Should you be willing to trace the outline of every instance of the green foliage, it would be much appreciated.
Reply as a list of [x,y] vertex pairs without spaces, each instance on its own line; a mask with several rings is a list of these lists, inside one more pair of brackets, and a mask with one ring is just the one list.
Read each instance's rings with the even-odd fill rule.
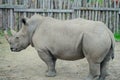
[[72,2],[74,2],[74,0],[69,0]]
[[[0,37],[4,36],[4,30],[0,29]],[[7,31],[7,32],[10,37],[12,34],[9,28]]]
[[11,30],[9,29],[8,28],[7,32],[9,36],[12,36]]
[[103,2],[103,0],[98,0],[98,2],[101,6]]
[[3,30],[0,29],[0,36],[4,36],[4,34]]
[[120,31],[115,33],[114,32],[114,36],[116,41],[120,41]]
[[101,6],[103,4],[103,0],[87,0],[88,3],[93,3],[94,5],[97,1]]

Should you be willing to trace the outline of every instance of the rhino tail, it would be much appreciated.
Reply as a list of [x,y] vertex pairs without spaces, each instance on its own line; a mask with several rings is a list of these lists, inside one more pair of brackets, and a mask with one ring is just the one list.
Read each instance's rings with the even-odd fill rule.
[[113,43],[111,43],[110,54],[112,59],[114,59],[114,50]]
[[110,33],[111,42],[110,53],[112,59],[114,59],[114,53],[115,49],[114,51],[115,47],[115,43],[114,34],[113,36],[112,32],[109,31]]
[[112,38],[111,41],[111,58],[114,59],[114,48],[115,44]]

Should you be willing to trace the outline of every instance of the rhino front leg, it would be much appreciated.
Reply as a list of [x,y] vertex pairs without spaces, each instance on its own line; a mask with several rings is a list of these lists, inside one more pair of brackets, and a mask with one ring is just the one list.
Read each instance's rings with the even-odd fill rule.
[[52,77],[56,76],[56,72],[55,67],[56,59],[53,55],[52,56],[50,52],[46,51],[38,51],[38,53],[41,59],[47,64],[48,70],[46,72],[46,76],[48,77]]
[[88,61],[89,65],[89,74],[86,80],[99,80],[100,72],[100,64],[98,63],[96,63],[92,61]]

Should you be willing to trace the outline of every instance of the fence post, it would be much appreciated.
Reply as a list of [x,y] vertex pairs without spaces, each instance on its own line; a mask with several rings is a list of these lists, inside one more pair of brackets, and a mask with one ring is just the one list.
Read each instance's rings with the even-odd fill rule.
[[[10,12],[10,29],[13,29],[14,24],[13,26],[14,23],[12,22],[14,22],[13,19],[13,9],[11,7]],[[13,4],[13,0],[8,0],[8,2],[11,6]]]
[[[5,9],[3,9],[2,12],[2,19],[3,21],[2,22],[3,28],[7,30],[8,28],[8,22],[7,19],[8,21],[8,17],[7,14],[8,16],[8,11]],[[6,4],[7,2],[7,0],[2,0],[2,4]]]
[[[28,0],[24,0],[24,4],[25,8],[28,8]],[[24,12],[24,17],[26,17],[26,12]]]

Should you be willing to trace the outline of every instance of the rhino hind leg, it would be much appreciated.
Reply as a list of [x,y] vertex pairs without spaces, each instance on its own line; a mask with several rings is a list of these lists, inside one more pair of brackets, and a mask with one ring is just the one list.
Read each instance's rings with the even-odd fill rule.
[[48,77],[52,77],[56,76],[55,64],[57,59],[52,55],[51,54],[49,51],[38,51],[38,53],[40,57],[46,64],[48,68],[48,70],[46,72],[46,76]]
[[113,52],[111,48],[108,53],[104,59],[101,63],[101,71],[100,80],[105,80],[106,76],[108,76],[109,75],[108,70],[109,60],[110,62],[112,52]]
[[84,80],[99,80],[100,72],[100,63],[96,63],[92,61],[88,61],[89,65],[89,74],[87,78],[87,79]]
[[108,69],[108,62],[107,61],[103,61],[101,64],[101,71],[100,80],[105,80],[106,76],[108,76],[109,75],[107,71]]

